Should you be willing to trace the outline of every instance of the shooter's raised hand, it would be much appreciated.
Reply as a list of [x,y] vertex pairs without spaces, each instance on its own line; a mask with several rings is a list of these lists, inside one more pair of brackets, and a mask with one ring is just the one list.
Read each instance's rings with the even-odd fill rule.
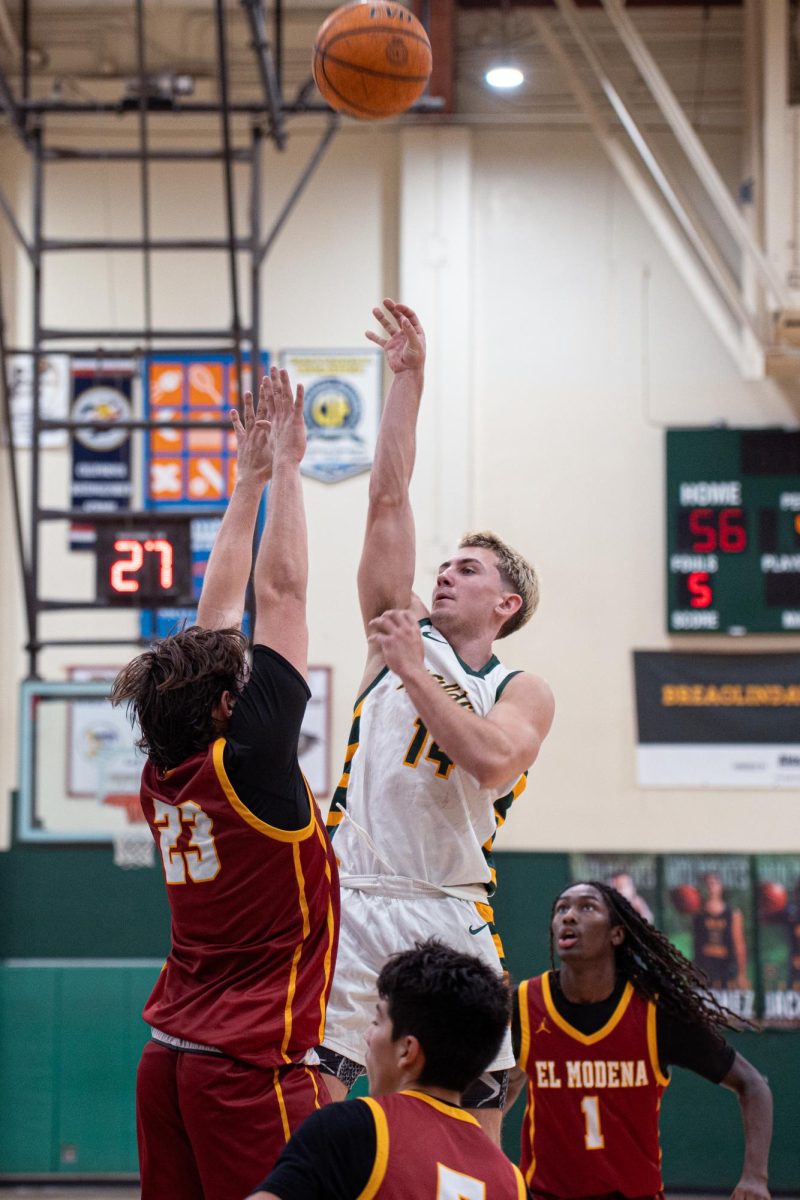
[[373,315],[383,330],[382,334],[366,330],[366,337],[371,341],[383,349],[388,366],[395,375],[407,371],[423,372],[426,355],[426,342],[424,330],[415,312],[409,307],[387,298],[383,303],[386,313],[379,307],[373,308]]

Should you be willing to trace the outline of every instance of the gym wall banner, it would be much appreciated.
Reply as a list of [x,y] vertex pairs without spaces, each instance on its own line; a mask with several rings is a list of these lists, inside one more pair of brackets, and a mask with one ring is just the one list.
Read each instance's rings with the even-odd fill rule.
[[[130,419],[132,415],[131,396],[135,368],[131,360],[81,359],[72,362],[72,418],[78,421],[107,420],[109,428],[77,430],[72,438],[71,506],[88,512],[111,512],[130,508],[132,491],[130,431],[114,428],[113,422]],[[72,523],[70,530],[70,550],[92,549],[96,543],[94,526]]]
[[751,1021],[755,1016],[755,967],[753,913],[750,861],[746,855],[669,855],[663,857],[663,931],[703,975],[719,1003],[740,1017]]
[[759,936],[761,982],[763,993],[763,1016],[765,1023],[784,1027],[800,1025],[800,854],[794,855],[761,855],[756,857],[757,891],[757,913]]
[[800,654],[692,654],[634,651],[638,735],[637,780],[641,787],[696,788],[797,789],[800,785]]
[[382,356],[380,351],[360,350],[287,350],[280,351],[280,364],[288,370],[293,384],[303,383],[305,389],[304,410],[307,433],[307,450],[301,468],[303,474],[326,483],[335,483],[370,469],[373,460],[381,407]]

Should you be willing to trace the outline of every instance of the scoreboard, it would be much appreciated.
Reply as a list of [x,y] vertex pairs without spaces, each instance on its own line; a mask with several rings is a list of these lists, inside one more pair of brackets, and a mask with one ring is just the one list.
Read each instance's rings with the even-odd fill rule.
[[668,430],[667,435],[667,625],[669,633],[718,633],[730,634],[800,632],[800,433],[771,429],[718,429]]

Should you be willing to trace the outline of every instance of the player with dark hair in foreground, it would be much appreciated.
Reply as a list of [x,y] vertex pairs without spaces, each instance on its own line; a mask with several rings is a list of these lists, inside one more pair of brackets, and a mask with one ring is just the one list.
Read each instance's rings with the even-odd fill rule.
[[573,884],[558,896],[552,909],[550,937],[552,971],[521,983],[514,998],[512,1027],[519,1066],[511,1082],[512,1101],[527,1081],[527,1105],[522,1134],[521,1167],[534,1200],[662,1198],[658,1112],[670,1065],[683,1066],[736,1092],[741,1107],[745,1138],[745,1159],[741,1178],[733,1193],[734,1200],[769,1200],[767,1173],[772,1123],[772,1097],[764,1077],[721,1036],[724,1028],[742,1028],[739,1019],[720,1006],[692,964],[620,894],[606,884],[594,881]]
[[[338,894],[336,863],[317,808],[300,770],[297,747],[307,701],[306,532],[299,468],[306,442],[301,387],[294,400],[287,373],[274,371],[263,381],[257,413],[247,393],[243,421],[232,415],[238,445],[236,485],[211,553],[198,610],[198,626],[163,640],[131,662],[116,678],[112,702],[125,703],[138,723],[148,761],[142,774],[141,803],[162,860],[171,914],[172,948],[143,1013],[153,1033],[143,1053],[137,1077],[137,1129],[143,1200],[240,1200],[272,1165],[295,1127],[328,1098],[312,1052],[322,1033],[336,945]],[[239,629],[252,562],[253,540],[262,492],[271,476],[268,515],[253,574],[256,608],[252,672],[247,673],[246,642]]]
[[521,1174],[481,1129],[476,1119],[459,1106],[460,1094],[490,1063],[503,1039],[508,1021],[508,991],[499,974],[473,955],[462,954],[431,940],[390,958],[378,977],[379,1004],[367,1036],[366,1062],[371,1097],[328,1106],[309,1118],[291,1141],[257,1195],[257,1200],[354,1200],[358,1197],[386,1200],[457,1200],[523,1200],[528,1195]]

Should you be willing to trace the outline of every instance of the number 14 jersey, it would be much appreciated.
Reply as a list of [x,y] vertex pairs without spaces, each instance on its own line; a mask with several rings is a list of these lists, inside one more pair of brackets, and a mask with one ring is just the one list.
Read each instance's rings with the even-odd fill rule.
[[[473,777],[453,763],[430,735],[411,702],[399,677],[385,667],[357,700],[343,774],[332,801],[328,824],[336,830],[335,847],[342,876],[412,879],[469,899],[481,899],[494,891],[495,874],[491,859],[492,841],[513,800],[525,789],[525,774],[496,789],[481,787]],[[420,622],[425,666],[452,700],[482,718],[489,713],[514,675],[493,656],[480,671],[470,669],[426,618]]]

